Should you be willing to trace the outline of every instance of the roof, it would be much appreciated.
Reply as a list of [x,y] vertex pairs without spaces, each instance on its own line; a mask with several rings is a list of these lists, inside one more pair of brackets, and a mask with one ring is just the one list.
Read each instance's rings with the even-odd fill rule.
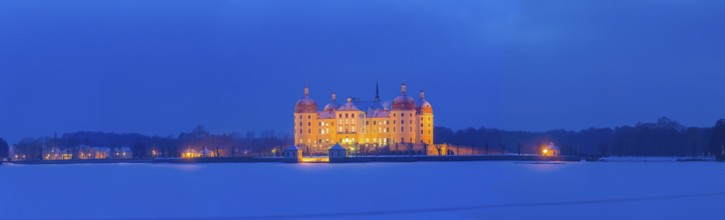
[[329,149],[331,150],[345,150],[341,145],[340,146],[338,142],[337,144],[336,144]]
[[290,145],[289,147],[284,150],[289,150],[287,151],[292,150],[299,150],[299,148],[298,147],[294,145]]

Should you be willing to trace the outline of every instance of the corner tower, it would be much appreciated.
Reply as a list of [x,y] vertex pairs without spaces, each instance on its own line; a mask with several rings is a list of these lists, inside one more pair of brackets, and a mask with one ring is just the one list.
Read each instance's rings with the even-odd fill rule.
[[317,120],[318,108],[317,104],[313,99],[309,97],[309,87],[305,85],[303,97],[298,100],[295,105],[294,120],[294,127],[295,141],[296,145],[303,149],[314,144],[317,139],[316,135],[317,127]]

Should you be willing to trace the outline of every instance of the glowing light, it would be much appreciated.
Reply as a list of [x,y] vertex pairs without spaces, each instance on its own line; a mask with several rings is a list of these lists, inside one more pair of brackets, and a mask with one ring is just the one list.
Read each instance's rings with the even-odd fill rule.
[[328,163],[329,161],[329,157],[312,157],[304,158],[304,156],[301,160],[301,162],[312,163]]

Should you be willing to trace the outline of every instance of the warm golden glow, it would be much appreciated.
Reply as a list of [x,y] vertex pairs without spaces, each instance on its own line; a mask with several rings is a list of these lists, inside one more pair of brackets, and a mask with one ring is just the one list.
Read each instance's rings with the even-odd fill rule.
[[328,163],[329,161],[329,157],[312,157],[304,158],[304,156],[301,160],[301,162],[312,163]]

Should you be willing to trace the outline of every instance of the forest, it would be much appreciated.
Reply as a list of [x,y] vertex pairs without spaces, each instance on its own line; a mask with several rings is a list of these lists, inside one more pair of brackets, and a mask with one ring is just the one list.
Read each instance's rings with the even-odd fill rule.
[[[541,132],[519,131],[511,131],[492,128],[471,128],[456,130],[444,127],[434,127],[435,144],[447,144],[477,148],[483,154],[504,152],[522,154],[536,154],[542,145],[552,143],[559,146],[563,155],[633,156],[715,156],[721,158],[725,155],[725,119],[718,120],[713,127],[689,127],[669,118],[663,117],[654,122],[648,123],[638,123],[632,126],[620,126],[612,128],[590,128],[577,131],[563,130],[552,130]],[[187,148],[194,146],[205,146],[216,155],[233,157],[238,156],[267,156],[280,155],[281,149],[293,142],[290,134],[265,131],[258,134],[250,132],[243,135],[235,133],[225,134],[213,134],[207,131],[204,126],[200,125],[190,131],[181,133],[175,137],[148,136],[134,133],[123,134],[85,131],[67,133],[50,137],[25,138],[11,146],[0,137],[0,158],[10,158],[9,150],[26,155],[31,159],[42,159],[43,152],[53,148],[72,148],[76,146],[99,146],[113,148],[130,147],[135,158],[166,157],[177,157]]]

